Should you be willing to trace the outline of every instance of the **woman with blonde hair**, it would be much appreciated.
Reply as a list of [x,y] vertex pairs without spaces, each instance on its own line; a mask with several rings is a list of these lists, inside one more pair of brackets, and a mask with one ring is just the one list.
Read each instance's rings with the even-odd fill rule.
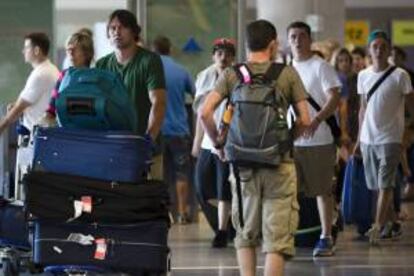
[[[69,37],[66,42],[66,50],[67,56],[69,60],[73,67],[78,68],[89,68],[92,62],[94,55],[94,49],[93,40],[91,35],[85,32],[76,32]],[[52,93],[51,99],[48,107],[46,111],[46,114],[43,120],[42,125],[54,125],[56,121],[55,119],[56,115],[56,108],[55,103],[58,96],[58,93],[61,82],[64,77],[67,70],[63,70],[60,74],[58,80]]]

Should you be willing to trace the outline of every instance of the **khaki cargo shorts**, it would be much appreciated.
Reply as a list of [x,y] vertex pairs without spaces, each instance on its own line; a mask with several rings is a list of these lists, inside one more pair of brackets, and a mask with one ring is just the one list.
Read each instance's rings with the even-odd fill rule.
[[293,162],[283,163],[277,168],[271,169],[267,168],[253,169],[240,168],[241,187],[244,227],[241,227],[239,217],[239,207],[234,170],[232,169],[230,176],[233,197],[232,202],[232,221],[236,231],[235,248],[251,247],[255,247],[259,245],[261,236],[263,240],[262,247],[264,253],[272,253],[276,252],[289,257],[293,256],[295,252],[294,245],[294,234],[298,225],[298,213],[299,207],[297,201],[296,178],[295,168]]
[[323,195],[332,195],[334,184],[334,179],[336,159],[336,150],[335,145],[331,144],[329,145],[302,147],[294,147],[294,158],[297,172],[298,190],[300,193],[304,193],[308,197],[313,197]]

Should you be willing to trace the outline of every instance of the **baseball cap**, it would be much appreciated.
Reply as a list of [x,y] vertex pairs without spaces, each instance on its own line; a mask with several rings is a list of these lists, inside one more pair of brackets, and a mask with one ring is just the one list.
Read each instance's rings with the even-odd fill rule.
[[227,38],[218,38],[214,40],[213,45],[213,50],[212,48],[213,55],[217,50],[222,49],[223,49],[229,52],[234,55],[235,55],[236,49],[235,44],[235,40]]
[[378,38],[382,38],[388,42],[389,44],[390,42],[390,40],[388,34],[384,31],[380,29],[375,29],[369,34],[368,39],[368,45],[374,40]]

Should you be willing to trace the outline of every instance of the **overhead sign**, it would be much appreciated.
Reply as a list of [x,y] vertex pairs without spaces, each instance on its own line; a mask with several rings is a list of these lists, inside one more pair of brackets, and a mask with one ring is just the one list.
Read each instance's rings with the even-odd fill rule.
[[369,34],[369,23],[368,21],[358,20],[347,20],[345,23],[345,43],[355,45],[362,46],[367,44],[367,42]]
[[403,21],[397,20],[392,22],[392,38],[393,44],[400,46],[414,46],[414,20],[405,20]]
[[184,46],[182,50],[187,53],[196,53],[202,51],[202,49],[199,45],[195,39],[196,38],[190,37],[189,39]]

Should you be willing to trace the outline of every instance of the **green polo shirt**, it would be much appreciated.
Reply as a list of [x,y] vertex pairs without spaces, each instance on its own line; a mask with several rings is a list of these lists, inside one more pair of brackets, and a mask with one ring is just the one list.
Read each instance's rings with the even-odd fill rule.
[[114,53],[109,54],[103,57],[96,62],[96,68],[108,70],[119,74],[125,85],[131,99],[134,103],[136,108],[138,117],[137,124],[138,135],[142,135],[146,133],[148,124],[148,119],[151,107],[151,103],[149,97],[149,91],[157,89],[165,89],[165,81],[162,63],[160,57],[156,54],[143,48],[139,48],[135,56],[125,65],[119,64]]

